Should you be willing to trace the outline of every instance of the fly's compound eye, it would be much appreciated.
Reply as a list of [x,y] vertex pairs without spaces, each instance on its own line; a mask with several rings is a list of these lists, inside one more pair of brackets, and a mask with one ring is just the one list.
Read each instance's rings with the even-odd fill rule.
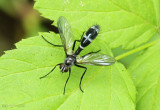
[[66,66],[64,70],[64,72],[68,72],[68,67]]

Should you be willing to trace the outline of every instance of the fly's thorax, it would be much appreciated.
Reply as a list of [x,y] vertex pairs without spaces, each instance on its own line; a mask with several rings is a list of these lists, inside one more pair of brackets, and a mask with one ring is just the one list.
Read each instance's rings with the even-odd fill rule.
[[74,65],[74,64],[76,60],[76,56],[74,55],[68,55],[65,59],[64,64],[70,67],[73,65]]

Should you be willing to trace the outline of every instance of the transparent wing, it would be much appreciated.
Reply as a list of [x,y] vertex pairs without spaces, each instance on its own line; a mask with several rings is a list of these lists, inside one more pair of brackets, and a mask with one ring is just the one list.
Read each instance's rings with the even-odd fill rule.
[[80,64],[93,65],[102,66],[106,66],[114,64],[116,60],[112,57],[106,55],[104,54],[94,53],[92,54],[88,54],[78,59],[77,60],[78,63]]
[[62,16],[60,17],[59,18],[57,23],[58,27],[58,28],[62,43],[63,46],[66,54],[72,54],[73,53],[72,49],[73,43],[74,42],[73,39],[73,34],[70,26],[66,19]]

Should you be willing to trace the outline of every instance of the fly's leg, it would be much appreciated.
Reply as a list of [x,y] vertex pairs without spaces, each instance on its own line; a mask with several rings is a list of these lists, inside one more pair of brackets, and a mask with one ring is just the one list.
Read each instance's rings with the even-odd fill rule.
[[87,70],[87,67],[82,66],[75,64],[76,67],[77,65],[77,67],[85,69],[84,73],[82,75],[80,80],[79,87],[82,92],[84,92],[81,87],[82,80]]
[[74,51],[75,46],[76,42],[81,42],[81,41],[83,37],[85,32],[83,32],[83,33],[80,40],[75,40],[73,44],[72,50]]
[[97,53],[101,51],[102,50],[99,50],[95,52],[90,52],[83,56],[82,57],[82,58],[88,55],[93,53]]
[[71,72],[71,68],[69,68],[69,75],[65,83],[64,90],[63,94],[65,95],[65,89],[68,81],[70,77]]
[[75,40],[73,45],[72,50],[74,51],[75,46],[76,42],[81,42],[81,40]]
[[50,72],[45,75],[39,78],[41,79],[47,76],[52,72],[53,72],[54,69],[59,65],[61,64],[57,64]]
[[48,43],[54,46],[59,47],[63,47],[63,45],[56,45],[50,42],[41,35],[42,38]]

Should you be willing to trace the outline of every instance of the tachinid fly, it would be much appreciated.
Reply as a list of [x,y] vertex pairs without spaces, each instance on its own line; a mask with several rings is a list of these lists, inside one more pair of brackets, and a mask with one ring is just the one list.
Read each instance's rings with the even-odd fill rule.
[[[113,57],[107,56],[108,55],[97,53],[101,50],[99,50],[95,52],[91,52],[81,57],[78,57],[79,53],[87,46],[96,38],[98,34],[100,29],[99,30],[99,25],[94,25],[90,28],[88,30],[84,35],[84,32],[80,40],[73,40],[73,34],[70,26],[66,19],[62,16],[58,18],[58,28],[62,43],[62,45],[55,45],[48,41],[42,36],[43,39],[50,44],[57,47],[63,47],[66,55],[66,57],[64,61],[64,63],[60,63],[55,66],[49,73],[41,77],[40,78],[40,79],[45,77],[51,73],[57,66],[60,66],[60,69],[62,73],[64,72],[68,72],[69,69],[69,75],[65,83],[64,90],[63,94],[64,93],[65,95],[65,90],[66,86],[71,74],[71,66],[75,65],[76,66],[84,69],[84,72],[81,77],[79,85],[80,90],[83,92],[82,88],[81,87],[81,83],[84,76],[87,70],[87,67],[79,65],[80,64],[93,65],[102,66],[106,66],[111,65],[115,63],[115,59]],[[74,50],[76,42],[81,42],[81,43],[77,50],[74,53]]]

